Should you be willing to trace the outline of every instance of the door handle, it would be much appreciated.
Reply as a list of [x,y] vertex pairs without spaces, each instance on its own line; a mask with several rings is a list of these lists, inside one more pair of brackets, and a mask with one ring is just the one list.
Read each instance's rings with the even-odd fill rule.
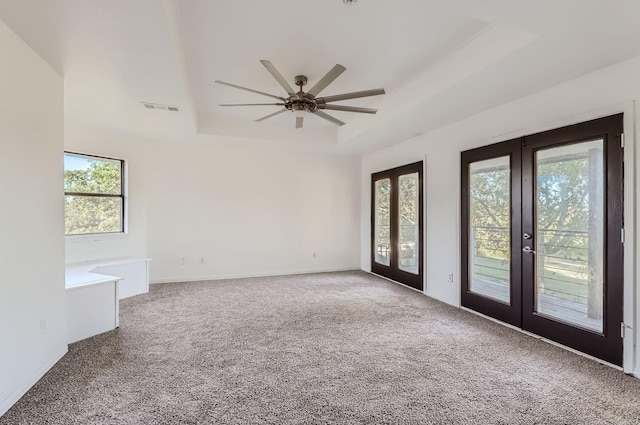
[[527,246],[526,246],[524,247],[523,247],[522,251],[526,253],[536,254],[536,250],[535,252],[531,247]]

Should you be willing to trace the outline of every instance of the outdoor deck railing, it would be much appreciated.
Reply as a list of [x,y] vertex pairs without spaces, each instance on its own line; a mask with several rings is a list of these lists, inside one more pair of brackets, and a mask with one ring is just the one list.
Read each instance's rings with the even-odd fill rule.
[[[417,267],[416,246],[416,242],[418,239],[416,224],[400,225],[400,231],[404,242],[400,244],[400,262],[403,267]],[[390,253],[391,248],[388,235],[389,235],[389,226],[379,226],[378,230],[381,234],[387,236],[379,239],[376,248],[376,254],[378,258],[388,258]]]
[[[555,229],[539,229],[536,236],[536,244],[537,276],[538,286],[543,293],[584,303],[588,301],[589,269],[589,236],[588,231]],[[471,228],[471,242],[472,274],[473,278],[498,283],[507,284],[510,279],[510,229],[502,227],[476,226]]]

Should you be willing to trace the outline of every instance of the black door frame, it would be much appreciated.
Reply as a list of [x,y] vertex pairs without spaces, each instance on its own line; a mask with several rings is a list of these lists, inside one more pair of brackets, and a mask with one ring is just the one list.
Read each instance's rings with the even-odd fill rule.
[[[424,214],[423,208],[424,204],[423,191],[423,161],[414,163],[392,169],[371,174],[371,272],[380,275],[418,290],[423,290],[424,236],[423,218]],[[399,220],[397,204],[399,197],[397,188],[398,178],[402,175],[410,174],[418,172],[418,198],[419,253],[418,257],[419,271],[418,275],[401,270],[398,266],[398,236],[397,232]],[[390,242],[391,248],[390,265],[386,266],[376,262],[375,230],[376,226],[375,195],[375,182],[389,177],[391,182],[390,201]]]
[[[461,154],[461,278],[461,305],[466,307],[621,367],[623,356],[623,343],[620,328],[623,318],[623,255],[624,251],[620,233],[624,226],[623,219],[624,208],[623,151],[620,141],[623,131],[623,114],[618,114],[467,151]],[[535,286],[533,269],[535,262],[531,254],[522,255],[522,248],[531,244],[521,238],[524,233],[534,234],[534,198],[533,183],[536,179],[533,161],[537,150],[549,147],[565,145],[593,140],[603,138],[605,185],[605,236],[604,292],[603,333],[598,333],[566,324],[535,312]],[[469,283],[469,192],[469,164],[473,162],[508,155],[511,159],[512,226],[511,231],[511,304],[507,305],[470,292]]]

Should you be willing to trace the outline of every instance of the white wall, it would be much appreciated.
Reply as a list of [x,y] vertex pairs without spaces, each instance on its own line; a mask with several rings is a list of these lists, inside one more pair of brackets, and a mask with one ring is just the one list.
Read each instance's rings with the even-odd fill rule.
[[359,159],[266,148],[258,144],[245,145],[235,144],[233,140],[223,143],[186,144],[180,147],[164,145],[154,150],[154,159],[150,172],[154,182],[150,187],[149,224],[149,252],[151,259],[151,281],[164,281],[297,273],[359,268]]
[[0,416],[20,397],[67,351],[65,312],[63,216],[62,182],[63,174],[62,152],[63,146],[63,79],[0,21],[0,50],[2,54],[0,76],[0,184],[2,234],[0,238]]
[[65,150],[124,159],[128,166],[129,233],[125,236],[66,238],[66,263],[127,255],[151,257],[150,276],[152,282],[210,279],[352,269],[359,269],[359,222],[360,216],[359,159],[307,151],[304,147],[288,145],[278,147],[258,141],[204,136],[169,143],[145,140],[67,125],[65,139]]
[[[640,98],[640,86],[637,79],[640,74],[640,57],[638,57],[485,112],[383,150],[362,157],[361,180],[361,265],[363,270],[370,271],[370,175],[374,172],[425,159],[426,226],[425,294],[454,305],[459,305],[460,238],[459,234],[460,212],[459,200],[460,186],[460,151],[618,112],[625,112],[625,128],[627,144],[625,151],[625,178],[626,192],[625,225],[629,231],[637,228],[637,213],[634,208],[637,188],[637,160],[634,155],[635,139],[635,124],[638,118],[634,108],[634,100]],[[635,273],[638,263],[634,250],[637,233],[628,232],[625,247],[625,322],[631,329],[632,338],[625,339],[625,369],[640,376],[640,362],[633,359],[633,335],[637,341],[640,321],[635,312],[640,304],[640,291],[634,291],[636,284]],[[447,275],[454,272],[454,283],[447,282]],[[635,359],[640,359],[640,345],[635,354]]]

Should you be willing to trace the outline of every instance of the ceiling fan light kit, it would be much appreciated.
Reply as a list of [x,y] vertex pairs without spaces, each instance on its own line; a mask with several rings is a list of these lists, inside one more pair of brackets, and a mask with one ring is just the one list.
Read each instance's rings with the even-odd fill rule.
[[382,88],[322,97],[315,97],[346,70],[344,66],[337,64],[308,91],[304,93],[303,88],[307,83],[308,79],[303,75],[296,76],[294,80],[295,84],[299,88],[297,92],[291,87],[287,81],[269,60],[260,60],[262,64],[286,92],[288,96],[283,97],[263,92],[217,80],[216,83],[277,99],[281,101],[276,103],[234,104],[220,104],[224,107],[237,106],[283,106],[281,110],[256,120],[257,123],[284,112],[290,111],[296,114],[296,129],[302,128],[305,113],[314,114],[336,125],[341,126],[346,124],[321,110],[332,110],[372,114],[377,113],[376,109],[330,104],[334,102],[351,99],[386,94]]

